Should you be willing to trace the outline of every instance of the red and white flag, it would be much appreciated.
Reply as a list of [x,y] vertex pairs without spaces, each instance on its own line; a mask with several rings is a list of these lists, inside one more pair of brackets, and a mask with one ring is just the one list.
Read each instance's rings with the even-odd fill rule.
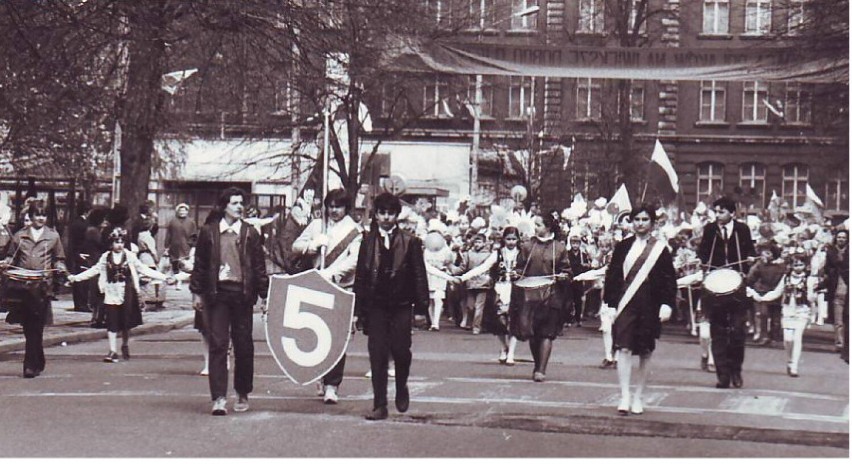
[[655,163],[662,169],[669,182],[674,193],[679,192],[679,184],[678,177],[672,164],[668,156],[659,140],[656,140],[654,149],[651,157],[652,165]]

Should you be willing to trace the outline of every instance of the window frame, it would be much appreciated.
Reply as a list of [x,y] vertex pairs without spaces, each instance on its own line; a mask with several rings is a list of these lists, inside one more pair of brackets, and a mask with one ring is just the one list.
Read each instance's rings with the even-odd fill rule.
[[[727,93],[727,89],[723,82],[712,80],[708,81],[702,80],[699,86],[699,122],[713,123],[726,122],[727,103],[726,99]],[[705,105],[705,92],[710,92],[711,98],[709,103]],[[705,106],[709,108],[710,113],[709,118],[705,118]],[[720,118],[715,116],[721,102],[720,112],[722,113]]]
[[[786,83],[785,88],[784,116],[786,124],[796,124],[809,125],[812,123],[813,101],[813,88],[809,85],[798,83]],[[794,95],[795,102],[791,104],[791,95]],[[805,97],[803,100],[803,93]],[[795,115],[795,117],[790,116]]]
[[[534,99],[532,77],[518,76],[510,76],[508,84],[508,108],[507,115],[508,119],[522,119],[528,117],[528,110],[533,107]],[[516,102],[514,97],[515,93],[515,89],[518,89],[518,96]],[[517,109],[517,113],[512,110]]]
[[523,16],[519,16],[518,13],[534,6],[538,6],[538,0],[511,0],[512,14],[510,21],[510,29],[514,31],[533,31],[538,29],[538,14],[530,14]]
[[[719,194],[724,193],[724,164],[719,162],[709,161],[696,164],[697,171],[696,182],[696,196],[697,202],[702,201],[707,198],[713,198],[714,193]],[[713,188],[714,181],[718,181],[718,192]],[[707,189],[702,191],[702,182],[707,182]],[[707,168],[707,173],[702,172],[703,168]]]
[[[759,182],[761,187],[758,193],[760,201],[759,209],[765,207],[766,203],[766,174],[767,168],[765,164],[754,162],[740,164],[740,187],[750,189],[755,188],[755,184]],[[762,171],[758,175],[757,171],[759,168]]]
[[[742,110],[741,121],[749,123],[768,123],[768,108],[763,104],[763,100],[769,98],[769,84],[765,81],[743,81],[742,104]],[[750,114],[746,113],[750,107]]]
[[[578,19],[576,32],[582,34],[594,34],[601,35],[605,33],[605,0],[580,0],[577,2],[578,12]],[[586,25],[591,26],[586,29]]]
[[[730,24],[731,4],[730,0],[704,0],[702,7],[702,34],[707,35],[726,35],[730,34]],[[706,27],[707,23],[707,6],[713,6],[713,30],[708,31]],[[724,24],[725,26],[725,30],[719,30],[721,26],[721,19],[724,15],[725,19]],[[726,11],[720,14],[720,5],[724,5]]]
[[[602,95],[604,83],[604,79],[588,78],[577,78],[575,95],[576,99],[576,119],[582,121],[596,121],[601,119],[602,115]],[[582,108],[585,110],[580,114],[581,102],[580,94],[582,89],[586,89],[586,98],[583,99],[584,102]],[[594,97],[595,93],[597,96],[596,100]],[[593,110],[597,108],[596,114]]]
[[[806,190],[806,186],[809,181],[809,169],[806,165],[798,163],[793,163],[782,166],[782,198],[787,201],[789,205],[793,208],[804,205],[804,201],[807,196]],[[792,182],[792,192],[788,192],[788,182]],[[793,169],[793,176],[788,175],[788,169]],[[801,175],[800,170],[804,169],[804,175]],[[799,183],[803,183],[800,189]]]
[[[755,36],[761,36],[770,34],[772,29],[772,0],[746,0],[744,7],[744,28],[743,26],[744,35]],[[754,18],[753,30],[749,29],[750,18]],[[766,19],[766,24],[761,23],[761,19]],[[757,10],[750,14],[751,9]],[[765,11],[762,9],[765,5]]]

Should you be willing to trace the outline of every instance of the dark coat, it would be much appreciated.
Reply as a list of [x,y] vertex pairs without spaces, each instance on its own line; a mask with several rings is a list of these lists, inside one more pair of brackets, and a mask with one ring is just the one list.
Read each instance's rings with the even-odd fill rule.
[[[201,227],[196,246],[194,265],[190,280],[190,291],[203,297],[212,298],[217,290],[218,276],[221,263],[219,221]],[[259,297],[265,298],[268,292],[269,281],[266,271],[265,255],[262,246],[260,236],[252,225],[242,222],[238,243],[240,252],[243,281],[243,293],[246,298],[246,303],[253,305]]]
[[[655,347],[655,340],[661,336],[661,322],[659,318],[660,305],[666,304],[675,310],[677,289],[676,276],[671,255],[667,248],[662,251],[647,278],[641,285],[632,299],[618,317],[613,326],[613,340],[618,342],[626,332],[630,332],[628,346],[616,346],[629,349],[635,354],[651,353]],[[635,241],[635,237],[629,237],[616,245],[605,278],[603,299],[608,306],[617,308],[628,285],[623,272],[624,261],[631,247]]]
[[[397,228],[391,237],[392,267],[391,276],[390,307],[403,308],[414,308],[414,313],[426,313],[429,305],[429,289],[421,240],[413,235]],[[377,309],[373,303],[379,279],[379,251],[381,237],[375,225],[372,230],[365,232],[359,251],[353,290],[356,295],[355,314],[360,318]]]
[[83,216],[78,216],[72,220],[68,226],[68,237],[66,254],[68,267],[71,272],[80,272],[80,267],[84,260],[78,255],[83,252],[86,236],[86,232],[88,228],[88,222]]
[[[573,276],[570,258],[570,253],[563,243],[555,239],[543,242],[534,237],[520,245],[520,250],[515,265],[515,271],[523,277],[530,277],[564,273]],[[553,289],[547,301],[548,308],[559,309],[569,300],[570,288],[570,280],[565,281],[558,281],[553,285]],[[513,287],[511,302],[519,304],[524,301],[525,292],[517,287]]]
[[[714,268],[722,267],[729,263],[741,261],[749,257],[757,256],[748,226],[741,222],[734,220],[733,232],[726,243],[722,240],[722,235],[719,226],[716,222],[708,224],[704,227],[702,239],[697,253],[703,264],[709,264]],[[749,264],[745,262],[730,268],[746,274],[749,269]]]
[[849,286],[849,246],[841,253],[835,245],[830,245],[826,251],[826,264],[825,268],[826,276],[827,301],[833,302],[839,280],[842,279],[845,284]]

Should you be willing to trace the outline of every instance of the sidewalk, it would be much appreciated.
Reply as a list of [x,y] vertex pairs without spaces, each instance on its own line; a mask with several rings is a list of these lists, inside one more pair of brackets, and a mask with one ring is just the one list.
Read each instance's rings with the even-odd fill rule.
[[[72,295],[68,293],[59,295],[57,301],[53,301],[54,324],[45,328],[43,345],[47,347],[67,343],[75,343],[103,339],[108,336],[105,328],[90,328],[91,313],[73,311]],[[167,299],[162,309],[143,312],[143,325],[132,329],[133,336],[164,332],[194,324],[194,312],[191,306],[191,295],[186,284],[179,291],[170,286],[167,292]],[[25,341],[21,326],[5,323],[6,312],[1,312],[0,317],[0,354],[7,353],[24,349]]]

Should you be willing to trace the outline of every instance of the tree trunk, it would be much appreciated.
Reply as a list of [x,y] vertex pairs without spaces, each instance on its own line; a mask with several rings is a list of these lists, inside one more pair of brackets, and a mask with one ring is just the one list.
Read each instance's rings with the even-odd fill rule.
[[130,31],[130,39],[128,43],[128,63],[125,92],[121,103],[120,122],[122,129],[122,138],[120,148],[120,190],[119,197],[121,204],[128,208],[130,215],[134,217],[147,197],[151,171],[154,141],[161,124],[164,99],[161,87],[161,79],[166,67],[166,51],[164,42],[161,37],[165,27],[165,12],[163,7],[155,4],[137,4],[130,7],[127,15]]

